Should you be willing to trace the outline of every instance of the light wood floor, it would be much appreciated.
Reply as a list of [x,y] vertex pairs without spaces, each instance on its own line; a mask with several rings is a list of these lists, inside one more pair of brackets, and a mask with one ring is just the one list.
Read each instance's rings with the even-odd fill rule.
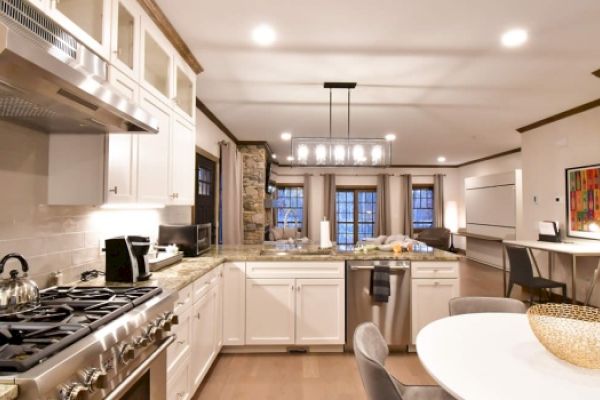
[[[245,354],[233,355],[229,354],[219,356],[201,387],[192,400],[356,400],[366,400],[359,374],[352,354]],[[462,258],[461,263],[461,296],[502,296],[502,271]],[[431,384],[435,383],[422,367],[416,354],[402,354],[391,354],[386,364],[390,371],[402,382],[409,384]],[[519,290],[514,290],[513,297],[523,296]]]

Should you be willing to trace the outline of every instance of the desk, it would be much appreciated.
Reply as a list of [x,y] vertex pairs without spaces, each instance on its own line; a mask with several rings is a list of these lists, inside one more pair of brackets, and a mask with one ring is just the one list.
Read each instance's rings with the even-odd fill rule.
[[[555,260],[555,254],[567,254],[571,256],[572,260],[571,268],[572,276],[572,302],[576,304],[576,291],[577,285],[576,281],[577,267],[577,257],[600,257],[600,243],[586,243],[582,242],[578,243],[562,243],[535,241],[505,240],[503,243],[503,279],[504,291],[505,297],[507,292],[506,271],[506,246],[514,246],[545,251],[548,253],[548,265],[549,277],[551,280],[552,274],[552,270]],[[588,304],[598,277],[600,265],[594,272],[594,277],[586,295],[585,304]],[[537,262],[532,253],[531,255],[534,263],[537,268]]]
[[600,399],[600,370],[583,369],[561,360],[545,349],[532,332],[525,314],[481,313],[483,314],[466,314],[437,320],[424,327],[417,336],[416,344],[418,356],[424,367],[438,384],[457,399],[476,400],[530,400],[534,399],[555,400],[595,400]]

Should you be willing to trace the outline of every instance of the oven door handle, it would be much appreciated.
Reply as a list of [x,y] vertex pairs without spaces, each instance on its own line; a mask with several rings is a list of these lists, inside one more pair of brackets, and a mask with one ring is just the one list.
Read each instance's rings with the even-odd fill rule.
[[129,387],[130,384],[135,382],[139,378],[142,376],[154,361],[157,358],[172,344],[176,337],[172,335],[167,338],[160,346],[157,350],[150,355],[138,368],[130,374],[111,392],[103,400],[116,400],[120,398]]

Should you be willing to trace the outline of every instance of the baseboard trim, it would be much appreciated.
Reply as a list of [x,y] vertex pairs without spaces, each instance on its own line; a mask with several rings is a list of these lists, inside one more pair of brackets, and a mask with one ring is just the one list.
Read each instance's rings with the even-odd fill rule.
[[344,345],[313,345],[309,346],[287,345],[248,345],[246,346],[224,346],[221,351],[223,354],[236,354],[269,353],[285,353],[294,352],[292,350],[296,350],[300,348],[305,349],[311,353],[340,353],[344,352]]

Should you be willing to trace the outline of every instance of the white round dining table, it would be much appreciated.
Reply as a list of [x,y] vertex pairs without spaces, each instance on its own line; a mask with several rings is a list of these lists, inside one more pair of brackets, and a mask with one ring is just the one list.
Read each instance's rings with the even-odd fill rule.
[[421,330],[417,337],[416,345],[419,358],[426,370],[438,384],[457,399],[474,400],[533,400],[542,399],[579,400],[600,400],[600,370],[585,369],[575,366],[556,357],[543,347],[533,334],[525,314],[481,313],[449,317],[432,322]]

